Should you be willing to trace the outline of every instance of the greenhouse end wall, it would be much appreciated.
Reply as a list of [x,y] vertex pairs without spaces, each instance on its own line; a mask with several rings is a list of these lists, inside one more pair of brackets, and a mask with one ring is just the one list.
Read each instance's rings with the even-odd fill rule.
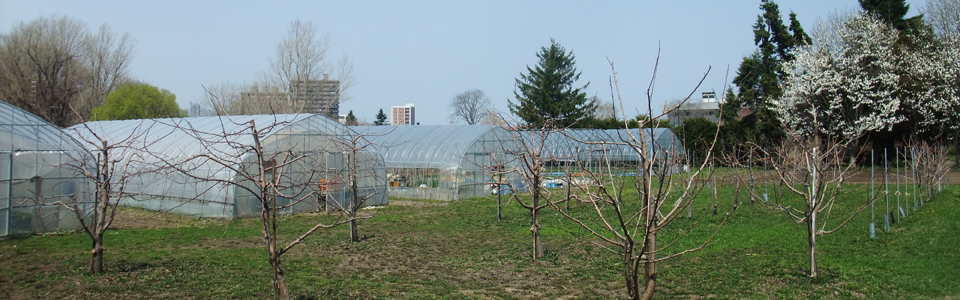
[[74,201],[80,201],[81,214],[87,215],[91,208],[90,193],[92,184],[83,174],[82,169],[91,156],[75,140],[55,126],[29,113],[4,102],[0,102],[0,164],[0,237],[67,230],[83,230],[82,226],[75,212],[68,209],[63,205],[73,206]]

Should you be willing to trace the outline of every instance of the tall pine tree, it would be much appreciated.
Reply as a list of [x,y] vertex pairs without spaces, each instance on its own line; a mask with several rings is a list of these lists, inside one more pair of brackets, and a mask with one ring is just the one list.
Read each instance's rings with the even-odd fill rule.
[[522,74],[516,81],[515,97],[517,102],[509,101],[508,105],[511,112],[525,122],[527,127],[539,127],[545,125],[561,128],[572,127],[578,127],[578,121],[588,117],[588,113],[593,110],[596,104],[588,99],[584,90],[589,83],[577,89],[573,86],[580,76],[575,67],[575,58],[572,52],[568,52],[552,38],[550,47],[542,47],[537,56],[540,62],[533,68],[527,67],[528,74]]
[[910,18],[904,18],[909,11],[910,5],[906,4],[905,0],[859,0],[859,4],[863,10],[874,14],[882,21],[902,32],[910,34],[917,34],[923,27],[922,15],[915,16]]
[[380,109],[375,118],[375,120],[373,124],[377,126],[387,125],[387,117],[383,111],[383,109]]
[[[782,128],[772,107],[771,103],[780,99],[784,80],[783,63],[793,60],[793,51],[801,46],[810,44],[812,40],[804,31],[794,12],[789,15],[790,26],[785,25],[781,17],[778,5],[772,0],[761,0],[760,8],[762,12],[753,27],[756,44],[759,48],[752,54],[744,58],[733,81],[739,91],[736,103],[730,103],[726,105],[738,105],[727,109],[747,108],[749,113],[739,122],[725,122],[731,125],[744,127],[736,130],[728,128],[727,132],[743,132],[745,136],[735,137],[740,142],[750,141],[763,145],[773,145],[783,138]],[[723,117],[730,118],[737,114],[727,114]]]

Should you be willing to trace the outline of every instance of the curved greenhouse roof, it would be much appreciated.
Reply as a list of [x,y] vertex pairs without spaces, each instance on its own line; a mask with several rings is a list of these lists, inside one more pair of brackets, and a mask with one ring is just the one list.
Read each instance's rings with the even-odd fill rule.
[[460,166],[468,150],[487,135],[491,134],[509,138],[509,133],[498,126],[476,125],[410,125],[408,126],[352,126],[358,133],[363,134],[374,144],[383,149],[384,160],[388,163],[401,163],[407,166],[418,166],[442,168],[452,168]]
[[498,126],[476,125],[408,125],[406,126],[357,126],[351,127],[363,135],[383,153],[390,184],[390,195],[397,197],[455,200],[488,194],[492,188],[487,169],[496,164],[495,157],[502,156],[505,145],[510,145],[513,140],[510,132]]
[[[616,161],[634,162],[639,160],[638,153],[629,145],[625,141],[635,144],[631,139],[641,137],[640,130],[635,128],[630,130],[618,129],[570,129],[557,132],[550,132],[545,141],[545,156],[556,161],[572,161],[594,159],[604,156]],[[648,149],[657,149],[665,154],[684,153],[682,142],[668,128],[645,128],[645,137]],[[539,143],[539,132],[531,131],[525,131],[520,134],[529,142]]]
[[[124,200],[123,204],[154,210],[168,211],[196,216],[230,218],[259,215],[259,202],[245,189],[221,182],[245,182],[240,170],[253,175],[257,158],[252,150],[255,146],[252,127],[258,131],[264,152],[280,157],[281,153],[297,153],[311,160],[290,165],[287,175],[313,182],[324,191],[326,199],[341,201],[347,196],[342,184],[347,165],[343,152],[357,133],[327,116],[311,114],[293,115],[269,115],[110,121],[90,122],[71,127],[69,131],[80,139],[92,139],[94,134],[109,141],[130,141],[131,147],[140,150],[123,158],[125,163],[136,168],[158,168],[164,165],[179,164],[192,157],[191,163],[182,167],[189,170],[188,174],[166,170],[162,172],[150,172],[137,176],[127,184],[127,191],[134,197]],[[367,206],[387,204],[382,158],[374,149],[360,151],[359,160],[360,171],[358,183],[363,192],[378,193],[366,202]],[[291,206],[290,213],[322,209],[320,201]],[[220,158],[225,164],[215,162],[204,155]]]
[[76,195],[81,203],[88,202],[90,195],[86,192],[90,187],[90,182],[80,171],[84,165],[82,161],[90,158],[89,153],[76,141],[58,127],[26,111],[4,102],[0,102],[0,152],[3,156],[0,160],[0,236],[19,234],[48,232],[59,230],[78,230],[83,229],[75,213],[60,206],[57,202],[71,203],[70,195]]

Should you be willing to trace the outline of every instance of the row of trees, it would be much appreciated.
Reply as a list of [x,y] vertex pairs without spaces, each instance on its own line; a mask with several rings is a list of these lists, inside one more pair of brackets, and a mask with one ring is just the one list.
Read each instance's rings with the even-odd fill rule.
[[742,143],[754,143],[764,147],[779,144],[789,133],[826,139],[851,140],[845,155],[852,160],[867,145],[879,150],[919,140],[933,141],[958,140],[960,102],[957,101],[960,69],[956,39],[951,37],[945,16],[957,1],[932,0],[927,3],[927,16],[905,17],[909,7],[903,0],[860,0],[862,11],[838,14],[819,24],[809,37],[800,25],[795,14],[790,13],[790,26],[783,25],[777,5],[773,1],[763,0],[760,5],[762,12],[754,28],[757,51],[744,59],[733,82],[739,91],[728,90],[721,114],[724,150],[729,151]]
[[[657,150],[645,151],[644,137],[630,137],[614,144],[632,145],[641,157],[635,182],[627,185],[611,165],[594,171],[588,166],[562,167],[565,172],[577,171],[579,178],[568,178],[564,184],[576,186],[578,192],[566,192],[567,197],[557,196],[551,190],[540,188],[545,167],[557,165],[543,156],[546,137],[568,128],[585,127],[591,116],[580,109],[597,110],[597,102],[588,100],[581,90],[573,85],[580,74],[572,67],[574,58],[554,41],[537,54],[540,62],[516,80],[515,102],[510,101],[510,111],[531,134],[515,141],[521,150],[511,156],[519,161],[530,198],[511,197],[530,212],[534,258],[544,255],[537,217],[541,209],[552,206],[622,255],[627,290],[632,299],[651,298],[656,286],[657,262],[702,248],[681,249],[664,256],[659,245],[657,232],[670,224],[697,196],[711,172],[708,165],[723,164],[751,169],[760,164],[774,168],[775,180],[794,197],[779,197],[773,202],[755,192],[756,182],[737,171],[733,177],[738,195],[744,185],[749,200],[788,217],[806,229],[811,278],[818,276],[818,237],[838,231],[877,199],[877,193],[859,203],[842,205],[850,210],[839,209],[847,189],[844,181],[855,172],[855,164],[842,161],[863,159],[863,146],[869,143],[878,148],[922,140],[931,142],[958,137],[960,108],[956,86],[960,86],[956,39],[958,23],[944,25],[943,19],[955,18],[959,1],[931,0],[928,5],[929,20],[939,22],[930,29],[921,17],[904,18],[909,6],[900,0],[860,0],[863,11],[837,16],[808,35],[792,12],[787,23],[782,20],[776,2],[763,0],[754,30],[757,51],[744,59],[733,81],[739,91],[729,89],[721,112],[722,126],[703,119],[692,119],[675,128],[702,160],[657,161]],[[932,185],[943,174],[943,162],[930,159],[936,155],[917,153],[916,167]],[[558,203],[592,203],[591,213],[578,214],[561,209]],[[682,164],[697,166],[684,176],[677,176],[670,169]],[[624,198],[623,188],[635,188],[639,199]],[[651,122],[647,119],[627,128],[644,128]],[[921,141],[919,149],[941,149]],[[722,160],[713,159],[715,149],[721,153]],[[462,108],[457,95],[452,106]],[[736,209],[740,201],[735,197],[731,206]],[[466,119],[459,111],[455,116]]]
[[93,109],[104,104],[106,95],[121,85],[131,81],[128,67],[134,50],[133,41],[129,34],[116,34],[106,23],[92,32],[85,23],[67,16],[54,16],[21,23],[13,27],[9,33],[0,37],[0,99],[32,113],[60,127],[67,127],[90,118]]
[[134,51],[133,41],[129,34],[117,35],[105,23],[96,32],[90,31],[83,22],[66,16],[55,16],[18,24],[7,34],[0,36],[0,99],[34,114],[59,127],[66,127],[88,120],[114,120],[167,117],[186,117],[186,111],[180,109],[170,91],[139,82],[131,78],[128,68]]
[[[80,143],[90,151],[90,158],[84,154],[59,167],[73,172],[93,183],[90,202],[79,201],[76,194],[70,202],[59,202],[63,207],[76,213],[85,231],[93,241],[91,270],[95,273],[104,273],[104,233],[110,229],[116,215],[116,210],[122,200],[143,200],[137,192],[129,188],[144,177],[154,178],[156,173],[180,178],[179,184],[186,186],[199,183],[229,186],[254,198],[260,205],[260,218],[266,258],[273,273],[273,287],[279,299],[289,299],[282,262],[283,256],[320,229],[349,224],[352,242],[360,242],[357,220],[372,217],[359,215],[359,210],[367,200],[375,196],[380,190],[361,190],[357,183],[375,181],[385,185],[376,168],[365,159],[367,148],[372,146],[363,135],[345,136],[331,136],[324,138],[320,149],[304,148],[304,144],[278,143],[274,134],[282,134],[285,127],[293,124],[288,120],[276,119],[266,124],[223,117],[217,131],[201,129],[181,119],[144,120],[124,134],[112,134],[101,131],[98,126],[87,123],[71,128]],[[302,232],[286,232],[282,224],[291,207],[309,205],[325,206],[335,214],[331,219],[315,218],[315,225]],[[160,153],[150,152],[163,140],[173,136],[188,136],[204,149],[193,153]],[[209,177],[208,169],[233,172],[237,175],[225,178]],[[345,199],[336,199],[325,193],[328,189],[344,190]],[[198,195],[185,197],[184,202],[199,201],[205,191],[200,191]]]

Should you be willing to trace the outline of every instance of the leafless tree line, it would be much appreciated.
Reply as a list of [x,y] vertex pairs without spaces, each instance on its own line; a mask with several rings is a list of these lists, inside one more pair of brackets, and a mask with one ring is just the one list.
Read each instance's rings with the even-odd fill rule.
[[[279,298],[289,299],[281,257],[320,229],[350,224],[351,241],[360,241],[357,220],[369,218],[374,214],[362,215],[358,213],[367,200],[386,192],[369,186],[385,186],[385,177],[377,160],[372,160],[366,149],[373,146],[361,135],[352,135],[348,129],[340,128],[326,137],[313,140],[302,138],[302,130],[286,128],[294,125],[290,120],[276,118],[262,125],[250,120],[221,117],[219,131],[204,130],[194,126],[191,119],[144,120],[125,134],[105,134],[97,123],[83,123],[72,128],[75,137],[91,154],[78,153],[75,159],[59,166],[91,182],[90,199],[84,202],[83,195],[72,195],[71,200],[56,203],[76,214],[93,243],[92,272],[104,272],[104,233],[113,223],[117,207],[124,201],[140,201],[142,195],[130,185],[142,184],[143,176],[162,174],[173,175],[182,180],[172,184],[186,185],[206,183],[193,198],[179,199],[182,205],[196,201],[219,185],[236,187],[235,201],[243,197],[252,198],[258,205],[264,243],[273,274],[273,286]],[[281,240],[282,222],[288,214],[305,210],[333,212],[335,217],[326,221],[318,220],[314,226],[291,240]],[[173,136],[181,139],[185,134],[200,146],[199,151],[184,153],[154,153],[149,150]],[[210,175],[210,170],[232,171],[236,176],[224,178]]]
[[[95,32],[91,32],[85,23],[67,16],[52,16],[18,24],[7,34],[0,37],[0,99],[26,110],[62,128],[67,127],[89,117],[92,108],[102,105],[107,94],[123,83],[130,81],[128,68],[133,52],[133,41],[129,34],[116,35],[106,23]],[[73,113],[74,108],[79,115]]]

